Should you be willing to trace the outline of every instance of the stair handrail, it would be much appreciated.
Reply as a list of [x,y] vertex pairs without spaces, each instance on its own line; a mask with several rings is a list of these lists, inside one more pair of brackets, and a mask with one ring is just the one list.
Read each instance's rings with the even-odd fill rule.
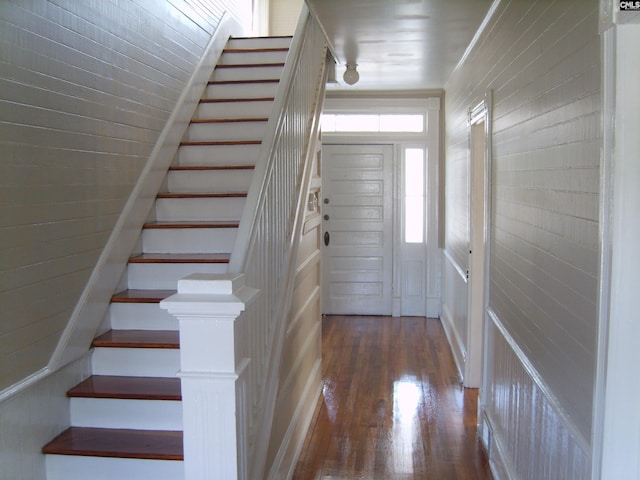
[[327,44],[324,34],[304,5],[299,22],[291,44],[272,110],[276,115],[271,115],[243,212],[228,270],[230,274],[243,273],[246,277],[247,285],[260,290],[260,295],[244,312],[238,326],[236,357],[250,359],[248,366],[245,410],[248,414],[242,448],[246,453],[248,478],[263,479],[268,445],[278,389],[278,375],[287,318],[291,307],[298,242],[302,227],[308,186],[314,157],[327,73]]
[[282,131],[285,118],[285,107],[289,101],[292,94],[290,87],[292,83],[301,54],[305,38],[304,33],[309,22],[313,20],[305,3],[302,10],[290,47],[271,110],[277,115],[271,115],[268,121],[265,134],[259,152],[252,179],[243,210],[236,238],[228,267],[228,272],[239,273],[245,271],[251,250],[250,245],[255,242],[256,230],[260,208],[264,201],[265,192],[270,172],[273,167],[273,160],[277,146],[277,141]]

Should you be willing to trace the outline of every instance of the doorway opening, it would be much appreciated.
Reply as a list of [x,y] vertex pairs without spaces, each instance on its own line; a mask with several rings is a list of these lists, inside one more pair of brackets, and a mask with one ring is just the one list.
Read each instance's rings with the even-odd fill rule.
[[469,260],[467,300],[467,354],[464,369],[464,386],[471,388],[480,388],[482,381],[484,329],[488,290],[488,270],[489,200],[491,144],[490,113],[491,95],[488,91],[484,101],[469,111],[469,205]]
[[440,257],[438,253],[438,155],[440,97],[423,99],[326,98],[323,117],[322,192],[323,237],[324,243],[322,259],[323,313],[351,315],[423,316],[440,317]]

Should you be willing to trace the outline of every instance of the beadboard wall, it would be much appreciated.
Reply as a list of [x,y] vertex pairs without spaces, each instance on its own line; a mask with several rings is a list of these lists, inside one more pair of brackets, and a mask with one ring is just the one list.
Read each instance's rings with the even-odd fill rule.
[[291,478],[301,448],[317,402],[320,396],[321,385],[321,337],[322,333],[321,308],[321,218],[320,211],[321,159],[320,142],[318,138],[316,155],[309,192],[317,201],[308,208],[298,249],[296,275],[291,309],[283,347],[283,354],[280,372],[280,383],[268,453],[267,463],[268,479],[274,480]]
[[[490,417],[507,419],[494,424],[494,434],[510,445],[505,460],[526,471],[535,471],[534,467],[520,462],[539,462],[565,473],[521,478],[584,478],[584,460],[571,464],[578,448],[589,464],[596,343],[599,246],[598,225],[600,142],[600,43],[598,32],[598,1],[571,1],[519,2],[501,1],[474,46],[446,84],[446,252],[455,264],[466,269],[468,157],[468,109],[482,101],[488,88],[493,91],[493,112],[489,308],[515,348],[512,354],[501,357],[513,365],[502,365],[490,350],[487,365],[488,389],[521,387],[520,371],[525,371],[532,386],[532,403],[522,402],[519,395],[487,395],[484,407]],[[544,431],[546,422],[553,423],[565,441],[552,443]],[[443,299],[466,298],[467,292],[458,281],[460,292],[443,291]],[[522,454],[531,448],[540,454],[536,459]],[[517,436],[512,435],[519,425],[527,426]],[[451,282],[443,283],[443,289],[450,288]],[[560,464],[551,461],[557,454]]]
[[0,268],[2,279],[0,286],[0,392],[47,364],[119,215],[174,106],[225,10],[231,11],[240,18],[251,18],[251,1],[213,0],[156,0],[81,2],[74,0],[27,0],[19,2],[0,2],[0,165]]

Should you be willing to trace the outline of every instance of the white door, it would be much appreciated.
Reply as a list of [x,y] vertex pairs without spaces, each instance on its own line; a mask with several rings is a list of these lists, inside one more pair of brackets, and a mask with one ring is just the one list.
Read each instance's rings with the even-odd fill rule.
[[392,213],[393,149],[391,145],[324,145],[322,155],[323,163],[322,180],[323,202],[322,206],[324,243],[323,258],[323,314],[379,315],[392,315]]

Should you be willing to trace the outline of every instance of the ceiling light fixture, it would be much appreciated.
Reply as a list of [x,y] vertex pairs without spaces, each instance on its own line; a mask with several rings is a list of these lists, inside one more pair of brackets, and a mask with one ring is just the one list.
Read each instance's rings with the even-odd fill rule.
[[344,81],[349,85],[353,85],[358,82],[359,78],[359,74],[356,69],[358,64],[347,64],[346,69],[343,75]]

